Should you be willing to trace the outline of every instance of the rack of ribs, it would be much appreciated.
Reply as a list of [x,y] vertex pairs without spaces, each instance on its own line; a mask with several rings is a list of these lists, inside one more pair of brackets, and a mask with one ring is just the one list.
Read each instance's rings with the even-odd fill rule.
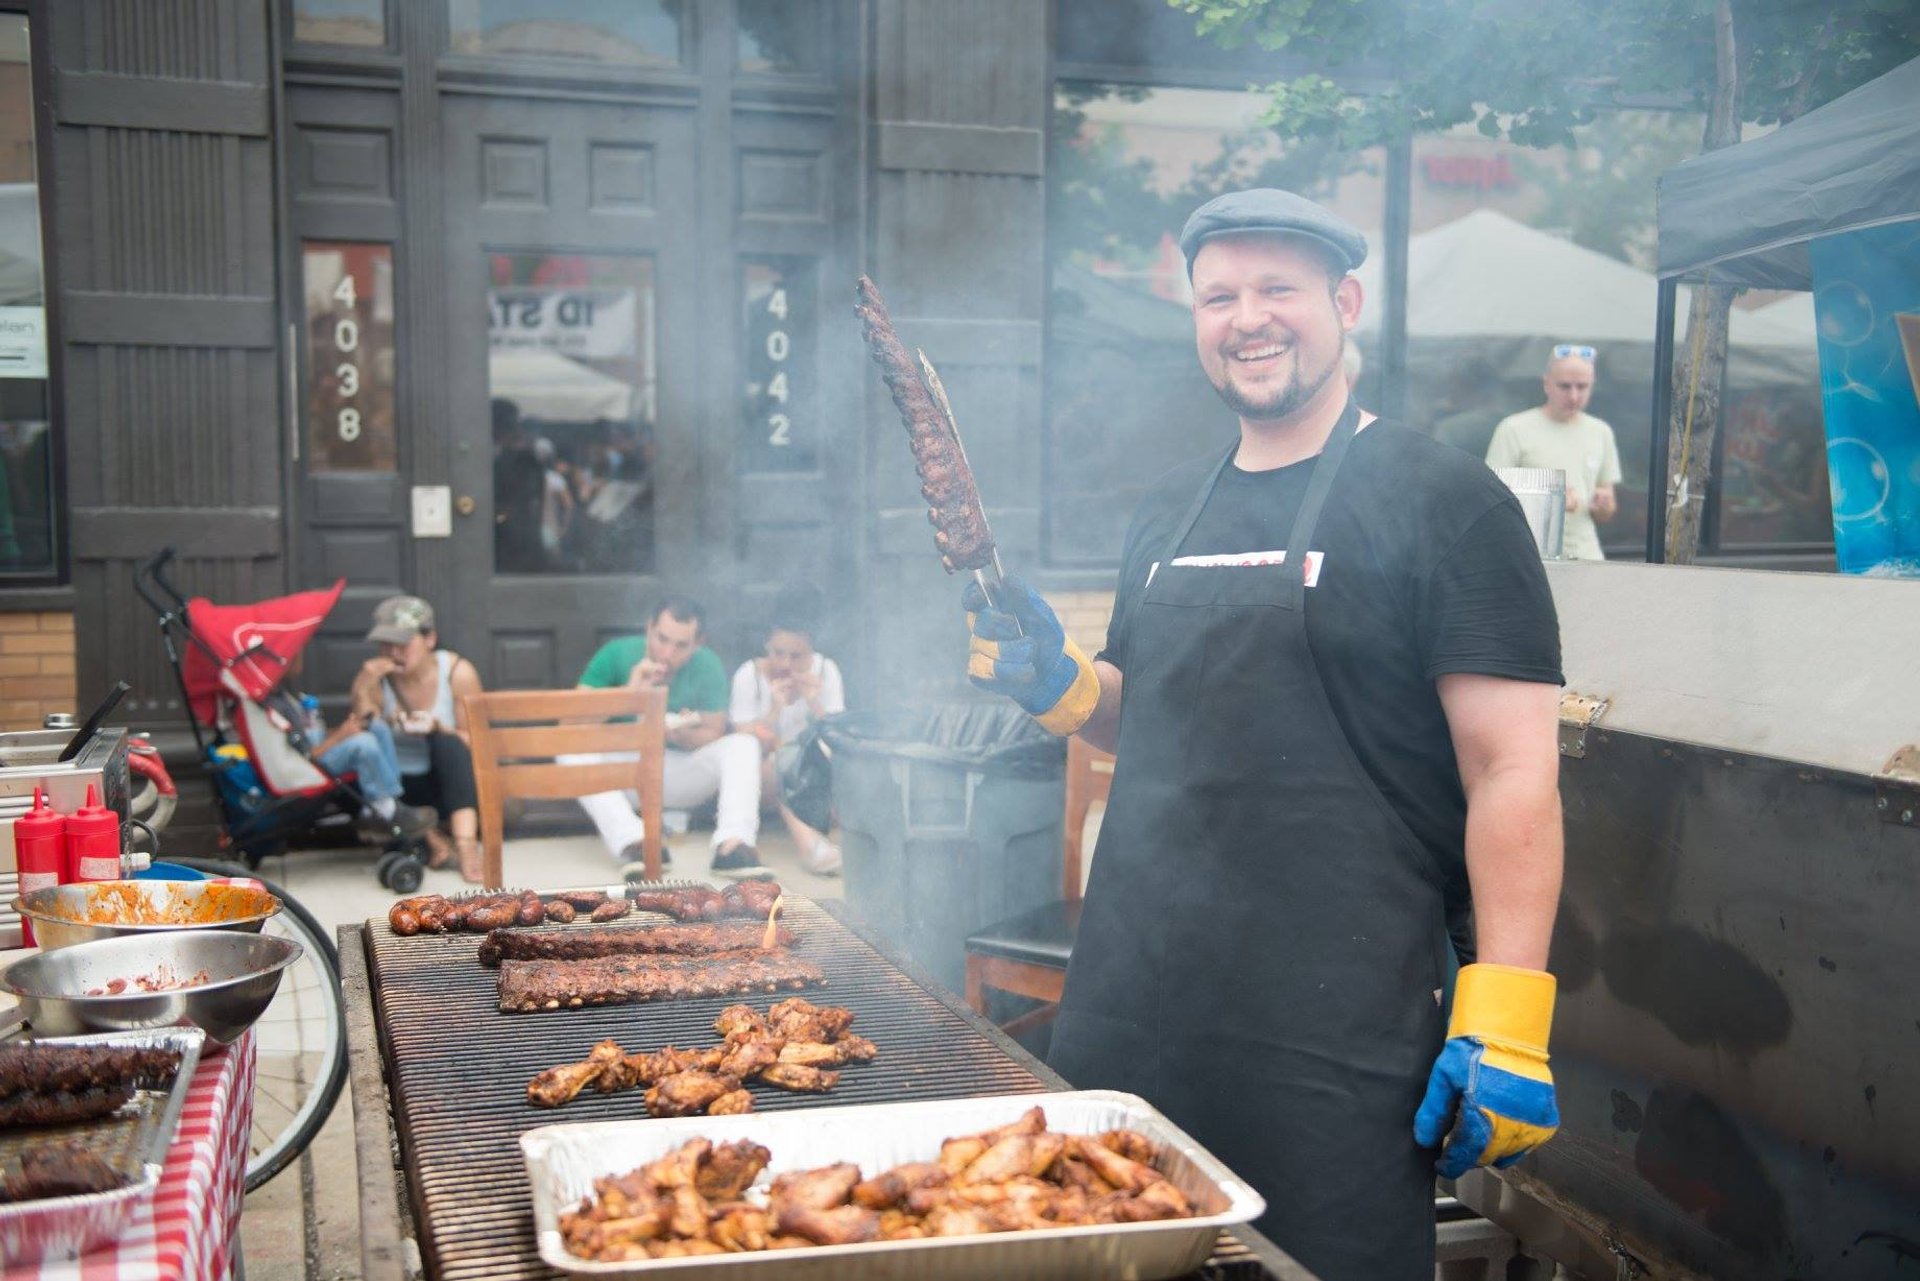
[[162,1086],[171,1080],[181,1063],[178,1051],[168,1049],[100,1046],[48,1046],[27,1044],[0,1047],[0,1127],[60,1124],[110,1115],[131,1099],[136,1089]]
[[581,960],[504,960],[500,967],[498,1006],[502,1012],[531,1012],[755,992],[789,991],[825,985],[826,977],[819,967],[783,952],[753,952],[697,958],[618,955]]
[[917,361],[900,340],[877,288],[867,276],[861,276],[857,283],[855,312],[862,322],[871,357],[880,368],[909,438],[936,544],[947,572],[998,570],[996,550],[974,478],[943,390],[922,353]]
[[[756,950],[764,943],[765,927],[745,922],[711,924],[690,924],[559,931],[507,929],[491,931],[479,947],[478,958],[481,965],[495,968],[504,960],[583,960],[609,956],[652,954],[696,956]],[[794,936],[790,928],[776,927],[774,943],[780,947],[791,946]]]

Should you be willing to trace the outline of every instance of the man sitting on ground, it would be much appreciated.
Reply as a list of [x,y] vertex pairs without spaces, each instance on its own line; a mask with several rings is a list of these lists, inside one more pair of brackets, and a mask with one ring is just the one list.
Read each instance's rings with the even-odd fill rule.
[[[751,735],[727,732],[728,679],[719,658],[703,644],[703,609],[686,597],[669,597],[653,612],[644,635],[618,638],[605,644],[590,660],[578,683],[582,689],[666,687],[668,712],[667,751],[664,766],[664,806],[670,810],[688,809],[718,798],[712,867],[715,872],[734,875],[757,875],[762,869],[754,843],[758,835],[760,800],[760,747]],[[641,861],[645,834],[635,792],[613,791],[580,799],[611,854],[631,870]]]

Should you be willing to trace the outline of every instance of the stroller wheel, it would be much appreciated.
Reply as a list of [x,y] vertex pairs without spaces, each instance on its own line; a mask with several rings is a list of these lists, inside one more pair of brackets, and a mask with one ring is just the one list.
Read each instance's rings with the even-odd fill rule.
[[382,886],[389,886],[389,875],[394,864],[402,855],[400,851],[388,850],[381,853],[375,865],[376,878]]
[[424,874],[424,866],[419,859],[409,852],[390,855],[393,861],[387,868],[383,879],[389,888],[399,894],[409,894],[418,889],[422,882]]

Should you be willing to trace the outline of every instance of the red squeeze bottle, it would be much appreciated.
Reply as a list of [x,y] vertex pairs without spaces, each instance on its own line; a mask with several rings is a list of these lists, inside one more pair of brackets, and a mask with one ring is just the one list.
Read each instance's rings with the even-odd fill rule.
[[67,854],[67,869],[71,880],[82,882],[119,880],[122,872],[121,856],[122,852],[120,820],[114,812],[99,804],[95,784],[89,784],[85,804],[66,818]]
[[[35,891],[62,883],[66,876],[65,819],[47,803],[43,787],[36,787],[33,808],[14,821],[14,838],[20,893],[23,898]],[[28,946],[35,945],[31,921],[22,915],[23,943]]]

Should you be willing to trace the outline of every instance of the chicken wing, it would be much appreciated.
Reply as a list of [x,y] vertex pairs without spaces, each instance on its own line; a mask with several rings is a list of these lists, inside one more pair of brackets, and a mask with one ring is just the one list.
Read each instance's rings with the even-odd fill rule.
[[699,1114],[724,1095],[740,1089],[740,1082],[737,1078],[721,1076],[705,1070],[687,1070],[664,1077],[645,1092],[644,1101],[648,1114],[657,1117],[673,1117]]
[[767,1025],[765,1018],[749,1005],[736,1004],[726,1007],[717,1018],[713,1026],[718,1034],[730,1038],[737,1034],[765,1032]]
[[588,1058],[580,1062],[553,1067],[539,1073],[529,1083],[527,1089],[529,1103],[543,1107],[558,1107],[572,1100],[587,1086],[596,1082],[625,1057],[621,1046],[611,1040],[605,1040],[594,1046]]
[[742,1088],[723,1094],[708,1105],[706,1110],[709,1115],[735,1115],[751,1113],[755,1110],[754,1098],[750,1092]]
[[746,1140],[741,1140],[714,1147],[696,1171],[694,1186],[702,1195],[716,1201],[737,1200],[765,1168],[771,1157],[770,1149]]
[[1163,1176],[1151,1167],[1123,1156],[1093,1139],[1075,1138],[1072,1142],[1073,1151],[1101,1177],[1121,1192],[1138,1193],[1151,1184],[1163,1180]]
[[781,1041],[761,1036],[748,1036],[730,1042],[717,1066],[719,1072],[745,1080],[754,1078],[781,1059],[784,1052]]
[[792,1092],[823,1093],[829,1090],[838,1082],[840,1075],[838,1071],[826,1070],[788,1063],[776,1062],[762,1071],[759,1078],[763,1082]]
[[880,1232],[880,1216],[874,1211],[856,1205],[843,1205],[830,1209],[819,1209],[793,1201],[776,1201],[774,1214],[779,1231],[801,1237],[817,1245],[838,1245],[877,1240]]
[[770,1201],[774,1203],[791,1202],[817,1209],[829,1209],[847,1204],[853,1189],[860,1180],[859,1167],[852,1163],[841,1163],[811,1170],[784,1173],[775,1178],[769,1191]]
[[851,1193],[853,1201],[870,1209],[883,1210],[896,1206],[917,1189],[946,1184],[950,1176],[934,1162],[916,1162],[897,1166],[856,1185]]

